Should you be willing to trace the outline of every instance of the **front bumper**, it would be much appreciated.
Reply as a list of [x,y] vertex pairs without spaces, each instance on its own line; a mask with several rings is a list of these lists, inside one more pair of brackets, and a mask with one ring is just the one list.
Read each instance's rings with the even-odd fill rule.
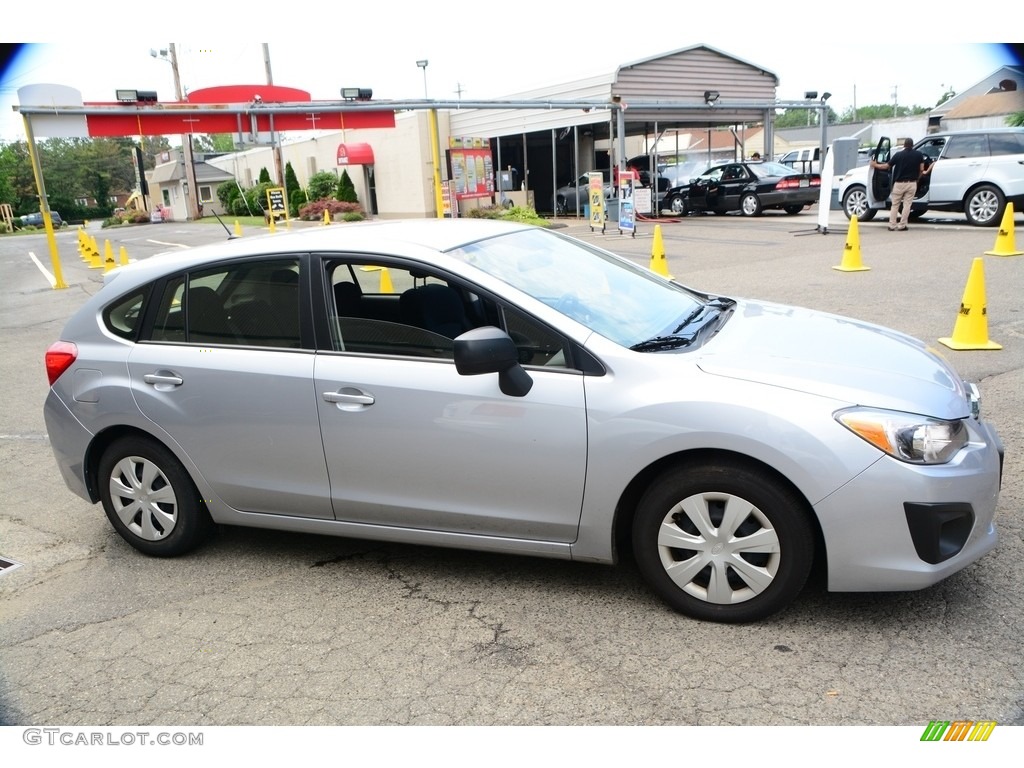
[[994,519],[999,494],[1002,453],[1002,445],[993,427],[985,423],[971,420],[971,442],[948,464],[927,466],[907,464],[886,456],[815,506],[825,540],[828,562],[828,587],[830,591],[906,591],[928,587],[973,563],[996,546],[997,534]]

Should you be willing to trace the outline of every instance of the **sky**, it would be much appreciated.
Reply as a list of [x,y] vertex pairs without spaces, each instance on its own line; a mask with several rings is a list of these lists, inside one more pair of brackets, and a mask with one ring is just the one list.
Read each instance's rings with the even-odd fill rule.
[[[277,10],[263,23],[216,16],[223,11],[203,9],[202,25],[186,19],[178,28],[159,19],[117,28],[108,20],[96,29],[76,28],[30,44],[3,44],[0,65],[0,142],[25,139],[21,116],[12,109],[20,86],[52,82],[81,90],[84,101],[114,101],[115,89],[155,90],[162,101],[175,100],[170,62],[149,54],[169,47],[160,37],[194,40],[176,44],[182,83],[186,91],[218,85],[267,83],[262,42],[268,42],[273,83],[309,91],[313,100],[338,100],[341,86],[371,88],[375,98],[458,100],[497,99],[534,88],[612,72],[619,66],[695,45],[707,45],[778,75],[778,99],[802,99],[806,91],[831,92],[830,105],[837,114],[854,105],[897,104],[933,106],[945,90],[963,91],[1005,64],[1022,64],[1022,46],[990,42],[994,34],[1024,28],[1024,13],[1016,3],[997,1],[975,22],[958,13],[956,24],[939,22],[920,27],[913,43],[888,42],[897,32],[872,32],[877,25],[861,10],[844,12],[827,21],[814,18],[825,4],[780,6],[749,2],[736,0],[707,9],[646,11],[624,29],[616,29],[592,6],[520,0],[507,21],[499,11],[478,5],[441,7],[431,12],[339,5],[323,11],[304,10],[301,20],[284,21]],[[222,42],[196,42],[219,28]],[[998,18],[1017,19],[1015,24],[993,23]],[[419,60],[429,61],[425,70],[416,65]]]

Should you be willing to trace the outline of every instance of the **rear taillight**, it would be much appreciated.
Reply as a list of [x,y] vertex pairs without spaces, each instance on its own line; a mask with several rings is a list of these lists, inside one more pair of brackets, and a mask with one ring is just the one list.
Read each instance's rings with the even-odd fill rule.
[[76,360],[78,352],[77,347],[74,343],[59,341],[50,345],[45,354],[45,363],[48,379],[51,386]]

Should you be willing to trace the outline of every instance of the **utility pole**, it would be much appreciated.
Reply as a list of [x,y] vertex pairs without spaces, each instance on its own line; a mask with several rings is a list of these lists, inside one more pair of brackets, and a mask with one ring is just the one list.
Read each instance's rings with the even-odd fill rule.
[[[281,144],[275,131],[271,131],[271,139],[276,173],[279,186],[285,189],[285,200],[286,208],[290,206],[288,199],[288,191],[286,187],[284,172],[284,167]],[[270,58],[269,45],[267,42],[262,44],[267,85],[273,85],[273,78]]]
[[[183,157],[187,185],[186,194],[187,220],[198,220],[201,216],[199,209],[199,189],[196,181],[191,132],[181,134]],[[184,101],[184,97],[181,84],[175,43],[169,43],[169,50],[170,60],[174,80],[176,99],[180,102]]]

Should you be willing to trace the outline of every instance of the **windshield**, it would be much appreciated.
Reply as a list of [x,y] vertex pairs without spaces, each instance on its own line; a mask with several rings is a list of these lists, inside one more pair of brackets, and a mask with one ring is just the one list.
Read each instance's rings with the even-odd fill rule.
[[674,333],[685,320],[706,303],[706,299],[622,258],[544,229],[533,229],[481,241],[450,252],[455,257],[499,279],[559,311],[609,339],[627,347],[659,335]]

